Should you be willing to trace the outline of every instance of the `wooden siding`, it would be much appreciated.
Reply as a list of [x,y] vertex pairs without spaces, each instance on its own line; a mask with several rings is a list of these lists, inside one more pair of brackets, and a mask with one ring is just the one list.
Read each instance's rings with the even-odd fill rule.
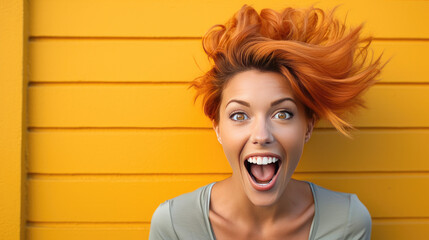
[[[31,82],[28,91],[28,205],[27,234],[29,240],[62,239],[66,240],[107,239],[148,239],[151,216],[156,206],[167,199],[230,175],[231,171],[208,121],[193,102],[193,91],[188,89],[188,83],[209,67],[201,48],[200,38],[211,25],[223,22],[245,3],[255,6],[279,9],[286,6],[309,6],[315,2],[307,0],[231,1],[192,1],[74,0],[33,0],[30,5],[29,77]],[[358,130],[353,133],[355,139],[348,139],[338,134],[325,122],[320,123],[306,148],[295,177],[311,181],[334,190],[357,193],[362,202],[367,206],[373,217],[373,239],[425,239],[429,234],[429,194],[423,189],[429,189],[429,79],[427,58],[429,51],[429,23],[429,1],[408,0],[390,1],[333,1],[321,1],[316,6],[326,8],[341,4],[338,14],[347,18],[352,26],[366,21],[365,32],[376,36],[373,44],[376,55],[384,51],[384,60],[391,58],[382,75],[382,80],[364,96],[368,104],[353,121]]]
[[27,83],[28,30],[27,25],[28,13],[27,8],[28,4],[26,1],[6,0],[0,0],[0,239],[5,240],[18,240],[25,239],[26,221],[26,210],[27,206],[26,195],[26,163],[27,129],[26,125],[27,113]]

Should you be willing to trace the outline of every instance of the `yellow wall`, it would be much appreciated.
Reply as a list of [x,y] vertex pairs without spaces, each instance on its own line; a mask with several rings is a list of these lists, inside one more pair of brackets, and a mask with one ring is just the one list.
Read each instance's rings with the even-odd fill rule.
[[[212,24],[224,22],[244,3],[249,3],[258,8],[267,7],[279,9],[286,6],[307,6],[314,2],[309,0],[231,1],[187,1],[164,0],[158,1],[114,0],[33,0],[29,6],[30,20],[28,110],[28,195],[27,238],[33,240],[60,239],[66,240],[105,239],[147,239],[151,215],[158,204],[168,199],[229,175],[230,170],[207,120],[192,102],[192,91],[187,90],[188,82],[208,68],[200,46],[200,37]],[[361,111],[354,121],[358,129],[353,140],[342,137],[326,124],[320,124],[306,150],[296,176],[336,190],[356,193],[369,209],[373,218],[373,239],[423,239],[429,235],[429,149],[429,78],[427,58],[429,54],[429,17],[429,1],[409,0],[387,1],[356,0],[343,1],[320,1],[317,6],[324,8],[344,3],[337,13],[343,16],[348,12],[348,19],[352,26],[366,20],[366,32],[375,35],[374,47],[376,52],[385,51],[385,55],[393,58],[385,69],[381,82],[366,94],[369,109]],[[0,225],[2,233],[7,226]]]
[[27,79],[25,72],[26,62],[28,33],[25,22],[27,18],[26,4],[22,1],[0,0],[0,240],[25,239],[25,195],[25,181],[26,183],[25,162],[26,132],[26,101]]

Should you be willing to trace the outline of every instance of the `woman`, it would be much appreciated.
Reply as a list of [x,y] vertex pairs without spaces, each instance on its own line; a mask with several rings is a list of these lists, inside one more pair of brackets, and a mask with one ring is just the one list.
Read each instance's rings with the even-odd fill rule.
[[[327,119],[344,135],[351,126],[343,118],[344,114],[363,104],[360,95],[372,85],[381,68],[379,58],[371,63],[365,63],[366,53],[370,40],[359,39],[360,27],[347,31],[345,26],[328,13],[314,8],[303,10],[288,8],[281,12],[265,9],[259,14],[251,7],[245,6],[226,24],[213,27],[203,39],[204,50],[213,62],[213,68],[191,84],[197,91],[197,97],[202,95],[205,114],[212,120],[215,131],[233,171],[231,177],[167,201],[159,206],[152,218],[150,239],[370,239],[371,218],[366,208],[355,195],[331,191],[309,182],[292,179],[292,175],[300,159],[304,145],[310,138],[315,122],[321,118]],[[363,47],[359,47],[361,43],[366,43]]]

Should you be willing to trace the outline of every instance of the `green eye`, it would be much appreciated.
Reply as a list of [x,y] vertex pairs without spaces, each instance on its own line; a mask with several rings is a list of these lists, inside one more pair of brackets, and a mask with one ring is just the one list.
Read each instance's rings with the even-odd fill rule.
[[285,120],[289,119],[293,117],[293,114],[290,113],[286,111],[282,111],[277,113],[274,115],[274,118]]
[[248,116],[246,114],[242,113],[235,113],[231,115],[230,118],[231,119],[235,121],[243,121],[248,119]]

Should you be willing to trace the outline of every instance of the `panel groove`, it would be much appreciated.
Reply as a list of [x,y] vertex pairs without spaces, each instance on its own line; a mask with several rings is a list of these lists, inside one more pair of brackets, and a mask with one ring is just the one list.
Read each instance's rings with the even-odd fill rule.
[[60,131],[70,131],[74,132],[79,131],[84,131],[88,130],[95,131],[107,131],[105,130],[114,131],[149,131],[154,130],[152,131],[165,130],[205,130],[203,131],[209,130],[213,130],[213,128],[209,127],[155,127],[29,127],[28,130],[30,132],[39,132]]
[[150,224],[150,222],[145,221],[115,222],[82,222],[62,221],[64,222],[56,221],[27,221],[27,226],[30,227],[102,227],[106,226],[123,227],[139,227],[144,226]]
[[[114,181],[115,179],[120,181],[125,179],[132,180],[165,180],[171,178],[175,178],[178,180],[182,178],[186,178],[213,177],[229,177],[232,173],[160,173],[138,174],[129,174],[125,173],[114,174],[110,173],[104,174],[56,174],[34,173],[28,173],[28,180],[46,180],[61,181],[74,180],[72,181],[81,180],[105,180]],[[378,171],[356,172],[358,171],[350,172],[341,171],[335,172],[332,171],[328,172],[295,172],[294,176],[298,178],[315,177],[337,177],[359,178],[363,177],[372,178],[395,177],[429,177],[429,171],[406,171],[402,172],[396,171]]]
[[[97,37],[97,36],[92,37],[86,36],[68,36],[70,37],[62,36],[30,36],[28,40],[34,42],[38,41],[42,41],[71,40],[73,41],[78,40],[126,40],[161,40],[159,41],[166,40],[202,40],[202,37],[187,37],[175,36],[153,37],[138,37],[140,36],[132,37],[125,37],[117,36],[105,37],[101,36]],[[394,42],[403,41],[410,41],[414,42],[416,41],[425,42],[429,41],[429,38],[385,38],[375,37],[371,39],[373,42],[384,41],[396,41]]]
[[376,222],[377,223],[387,221],[391,222],[396,221],[416,221],[429,221],[429,217],[372,217],[372,220]]
[[190,86],[190,82],[182,82],[178,81],[172,82],[165,81],[161,82],[157,81],[132,82],[126,82],[128,81],[120,82],[107,82],[93,81],[95,82],[89,81],[78,81],[56,82],[41,82],[37,81],[39,82],[30,82],[28,86],[29,87],[41,87],[70,86],[74,86],[72,87],[81,86],[85,87],[88,86],[119,86],[117,87],[124,86],[134,85],[141,86],[167,86],[165,85],[172,86]]
[[428,86],[429,84],[429,82],[378,82],[374,85],[391,86],[399,86],[397,87],[404,86]]
[[[203,131],[210,130],[210,131],[214,129],[211,127],[28,127],[28,132],[39,132],[62,131],[66,132],[87,131],[89,130],[94,131],[148,131],[155,130],[153,131],[164,130],[205,130]],[[354,127],[354,130],[350,131],[352,136],[359,131],[372,130],[381,131],[379,132],[393,130],[397,131],[416,130],[429,130],[429,127],[405,127],[401,126],[395,127],[366,127]],[[337,132],[336,128],[330,127],[316,127],[314,132],[323,131]]]
[[139,174],[124,174],[120,173],[116,174],[109,173],[103,174],[56,174],[34,173],[30,173],[27,175],[27,179],[30,180],[66,181],[70,180],[74,181],[79,180],[106,180],[113,181],[116,179],[120,181],[125,180],[143,180],[147,181],[156,180],[183,179],[196,179],[202,177],[227,177],[231,175],[230,173],[167,173]]
[[[26,226],[37,227],[54,227],[58,226],[69,227],[73,227],[77,226],[82,227],[101,226],[105,225],[112,226],[126,226],[135,225],[139,226],[151,223],[146,221],[122,222],[71,222],[73,221],[68,222],[64,221],[65,222],[55,221],[28,221]],[[372,217],[373,223],[391,222],[414,221],[429,222],[429,217]]]
[[[129,82],[125,81],[117,82],[113,82],[91,81],[74,81],[60,82],[62,81],[54,82],[48,82],[39,81],[35,82],[30,82],[28,86],[31,87],[42,87],[65,86],[74,86],[72,87],[80,86],[84,87],[85,86],[103,86],[107,85],[110,86],[112,85],[120,87],[122,85],[126,86],[131,85],[157,86],[163,86],[168,85],[181,86],[185,85],[190,86],[191,81],[187,82],[176,81],[172,82],[165,81],[159,82],[160,81]],[[424,87],[429,86],[429,82],[378,82],[374,85],[387,86],[395,86],[399,87],[404,86],[422,86]]]
[[136,37],[130,36],[125,37],[117,36],[112,36],[108,37],[102,36],[90,36],[56,36],[30,36],[28,40],[33,42],[38,41],[45,41],[66,40],[119,40],[161,40],[159,41],[166,40],[200,40],[203,38],[201,37],[196,37],[188,36],[190,37],[180,36],[168,36],[156,37],[150,36],[146,37],[134,36]]
[[400,41],[414,41],[425,42],[429,41],[429,39],[427,38],[388,38],[374,37],[373,40],[373,42],[380,41],[397,41],[395,42]]

